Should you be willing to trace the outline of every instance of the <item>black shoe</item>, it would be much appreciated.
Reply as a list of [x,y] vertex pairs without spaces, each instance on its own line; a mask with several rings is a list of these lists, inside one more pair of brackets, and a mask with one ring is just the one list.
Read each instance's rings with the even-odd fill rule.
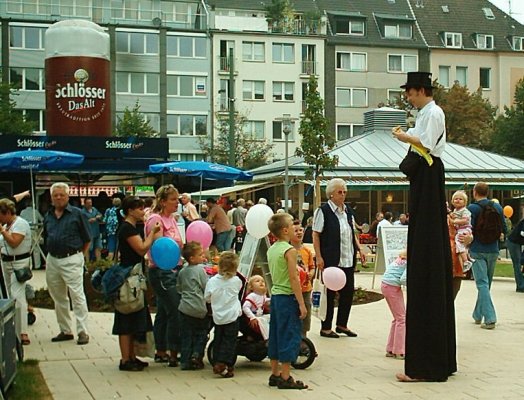
[[328,332],[330,333],[323,332],[325,331],[320,331],[320,336],[330,338],[339,338],[339,335],[332,331]]
[[145,368],[144,367],[134,362],[134,360],[129,360],[125,362],[120,361],[119,368],[120,371],[130,371],[132,372],[141,371]]
[[154,362],[157,363],[168,363],[169,361],[169,357],[166,353],[166,355],[161,355],[155,354],[154,358]]
[[52,338],[51,341],[53,342],[57,342],[73,340],[74,339],[74,335],[70,333],[68,333],[60,332],[57,336]]
[[354,332],[346,328],[341,328],[337,327],[336,330],[337,333],[339,333],[347,335],[349,337],[356,337],[358,336],[357,333]]
[[137,358],[136,358],[132,361],[136,364],[142,366],[142,368],[148,367],[149,365],[149,363],[141,360]]
[[168,365],[168,367],[178,367],[179,363],[178,364],[178,359],[175,357],[171,357],[173,358],[169,358]]

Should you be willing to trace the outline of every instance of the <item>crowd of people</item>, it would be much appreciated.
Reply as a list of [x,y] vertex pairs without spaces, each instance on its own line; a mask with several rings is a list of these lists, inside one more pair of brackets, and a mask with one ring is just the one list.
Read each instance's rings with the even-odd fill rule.
[[[299,354],[301,341],[311,329],[311,284],[316,270],[338,269],[346,281],[339,290],[326,290],[326,314],[322,320],[319,336],[336,340],[342,335],[353,338],[359,335],[349,327],[357,262],[366,263],[366,253],[362,243],[363,233],[375,238],[389,225],[409,225],[407,245],[387,267],[382,280],[381,290],[393,316],[386,346],[386,357],[404,360],[404,371],[395,377],[401,382],[445,381],[457,371],[454,302],[465,274],[472,269],[478,294],[472,313],[474,323],[487,330],[496,329],[497,317],[490,291],[499,250],[500,237],[504,235],[513,264],[517,292],[524,292],[524,277],[521,266],[524,237],[524,218],[509,232],[501,204],[488,198],[489,186],[481,181],[474,186],[470,205],[465,191],[457,191],[447,203],[444,182],[444,168],[441,158],[446,143],[444,114],[433,100],[431,74],[413,71],[403,87],[408,101],[419,110],[415,127],[405,131],[397,126],[391,131],[395,138],[410,145],[410,153],[416,153],[416,165],[406,173],[410,182],[408,212],[399,214],[396,221],[391,211],[378,212],[367,233],[356,221],[355,211],[346,201],[348,186],[342,178],[331,179],[326,186],[327,201],[313,212],[303,203],[303,221],[279,208],[266,223],[272,238],[267,258],[272,284],[270,294],[262,276],[243,277],[238,273],[240,249],[246,232],[246,215],[254,202],[240,198],[224,207],[211,197],[198,208],[193,202],[189,193],[181,193],[172,185],[163,185],[156,192],[156,198],[144,200],[134,196],[114,196],[109,207],[100,212],[87,197],[82,208],[71,205],[68,184],[58,182],[50,187],[51,204],[44,217],[29,204],[20,217],[16,215],[16,199],[0,199],[0,248],[5,286],[21,313],[27,309],[24,273],[31,268],[32,238],[31,225],[43,224],[43,236],[47,254],[45,260],[47,286],[54,303],[59,332],[50,341],[55,342],[74,340],[76,331],[78,345],[89,344],[88,310],[84,286],[85,261],[101,259],[104,250],[121,270],[138,264],[148,278],[156,303],[156,314],[153,321],[146,299],[140,311],[125,314],[115,310],[112,333],[118,336],[121,355],[118,368],[123,371],[142,371],[150,365],[137,357],[134,344],[153,332],[155,347],[154,361],[187,370],[204,369],[204,353],[210,330],[214,327],[214,358],[213,373],[228,378],[235,376],[236,344],[239,331],[251,340],[266,340],[271,369],[268,384],[283,389],[306,389],[308,385],[291,377],[290,366]],[[213,244],[220,255],[216,274],[210,273],[204,266],[211,254],[199,241],[185,241],[185,229],[196,220],[207,220],[214,233]],[[170,238],[178,244],[182,257],[169,270],[157,264],[150,248],[161,238]],[[26,319],[22,317],[21,342],[29,345]],[[408,288],[405,304],[402,285]],[[260,198],[258,204],[267,204],[267,199]],[[339,305],[335,319],[335,297]],[[303,243],[312,243],[313,251]]]

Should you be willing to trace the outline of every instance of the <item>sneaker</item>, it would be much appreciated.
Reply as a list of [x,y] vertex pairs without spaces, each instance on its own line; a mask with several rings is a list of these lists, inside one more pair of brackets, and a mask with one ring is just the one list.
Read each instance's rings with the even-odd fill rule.
[[396,354],[395,353],[394,358],[399,360],[403,360],[405,359],[405,355],[403,354]]
[[392,358],[396,357],[395,356],[395,354],[391,352],[388,351],[385,355],[385,357]]
[[474,320],[474,323],[477,325],[481,325],[481,322],[483,321],[479,320]]
[[467,272],[472,268],[473,262],[468,260],[469,261],[465,261],[463,267],[463,273],[465,273]]
[[481,324],[481,328],[483,329],[487,329],[490,330],[495,329],[495,327],[496,323],[492,322],[494,323],[487,323]]
[[80,332],[78,335],[77,344],[80,345],[85,345],[89,343],[89,335],[88,335],[84,332]]
[[73,340],[74,339],[74,335],[70,333],[68,333],[60,332],[59,334],[51,339],[52,342],[57,342]]

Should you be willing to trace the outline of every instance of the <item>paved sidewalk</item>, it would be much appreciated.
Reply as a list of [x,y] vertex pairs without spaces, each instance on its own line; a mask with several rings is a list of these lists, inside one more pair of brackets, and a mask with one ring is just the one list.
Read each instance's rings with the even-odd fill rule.
[[[208,364],[203,371],[185,371],[153,363],[143,372],[118,372],[119,355],[117,337],[111,335],[113,314],[91,313],[89,322],[91,341],[87,346],[78,346],[75,341],[51,343],[50,338],[58,333],[54,312],[50,310],[36,310],[37,322],[28,330],[32,344],[25,347],[27,358],[39,358],[42,371],[55,400],[128,399],[234,400],[267,399],[291,399],[306,398],[318,400],[361,399],[386,400],[405,399],[522,399],[524,391],[522,368],[524,361],[524,294],[515,292],[514,280],[503,279],[494,281],[492,291],[499,322],[495,330],[487,331],[474,324],[470,316],[476,296],[474,281],[464,281],[456,302],[458,354],[459,372],[446,383],[397,383],[394,374],[403,370],[403,361],[383,357],[391,316],[384,300],[352,308],[350,328],[359,333],[359,338],[328,339],[319,337],[319,322],[314,319],[310,338],[315,342],[319,356],[311,367],[302,371],[293,371],[293,375],[311,385],[308,391],[286,391],[268,387],[267,380],[270,373],[269,361],[254,363],[240,357],[237,363],[236,376],[232,379],[224,379],[214,376]],[[370,289],[372,275],[367,273],[356,274],[356,284]],[[43,286],[44,271],[36,271],[32,283],[37,287]]]

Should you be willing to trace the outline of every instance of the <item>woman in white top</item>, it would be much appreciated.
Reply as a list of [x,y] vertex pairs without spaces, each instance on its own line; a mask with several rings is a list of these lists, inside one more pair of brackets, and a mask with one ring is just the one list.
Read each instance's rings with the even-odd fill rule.
[[30,268],[31,242],[31,229],[29,223],[22,218],[17,216],[15,205],[10,199],[0,199],[0,248],[2,263],[2,268],[6,285],[10,298],[14,299],[16,307],[22,315],[21,322],[21,343],[25,345],[31,344],[27,334],[27,319],[25,315],[27,312],[27,303],[25,291],[26,287],[26,283],[17,281],[14,271],[15,269]]

